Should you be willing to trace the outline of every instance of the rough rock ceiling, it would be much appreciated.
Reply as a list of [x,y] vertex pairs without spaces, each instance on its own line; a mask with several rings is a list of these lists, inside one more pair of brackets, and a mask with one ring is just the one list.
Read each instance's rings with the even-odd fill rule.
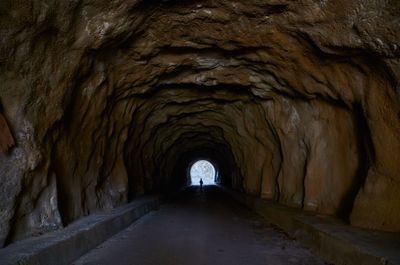
[[4,107],[3,114],[12,129],[17,145],[8,155],[0,155],[0,244],[6,243],[59,228],[82,216],[104,209],[115,207],[143,193],[170,190],[186,184],[187,166],[195,158],[209,158],[219,168],[222,183],[261,197],[306,210],[339,216],[358,226],[393,231],[400,231],[400,162],[398,156],[400,149],[400,26],[400,6],[397,1],[270,0],[230,1],[148,1],[126,0],[102,1],[79,0],[69,1],[7,1],[0,2],[0,98]]

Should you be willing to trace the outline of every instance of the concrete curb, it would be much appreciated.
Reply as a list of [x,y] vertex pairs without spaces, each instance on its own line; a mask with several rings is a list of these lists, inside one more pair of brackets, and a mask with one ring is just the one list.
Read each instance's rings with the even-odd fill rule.
[[335,218],[327,216],[321,216],[284,206],[276,203],[240,193],[220,186],[220,188],[235,199],[253,210],[262,216],[268,221],[284,230],[290,236],[309,247],[328,262],[338,265],[400,265],[400,233],[388,233],[362,229],[353,227]]
[[158,197],[144,197],[124,206],[105,212],[91,215],[87,217],[80,219],[63,229],[55,232],[17,242],[0,250],[0,264],[4,265],[13,264],[42,264],[69,264],[120,231],[126,228],[136,220],[153,210],[159,209],[159,201]]

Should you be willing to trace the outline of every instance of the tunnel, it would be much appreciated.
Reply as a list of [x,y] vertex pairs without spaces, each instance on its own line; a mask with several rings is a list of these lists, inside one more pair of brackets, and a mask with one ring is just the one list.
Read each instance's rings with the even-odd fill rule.
[[400,52],[399,1],[336,1],[330,0],[272,1],[192,1],[158,0],[68,1],[39,0],[17,1],[5,0],[0,3],[0,155],[0,248],[26,239],[60,230],[83,218],[134,202],[147,195],[168,196],[190,186],[190,168],[197,160],[208,160],[216,169],[215,183],[217,187],[310,214],[334,217],[350,227],[390,233],[400,232]]

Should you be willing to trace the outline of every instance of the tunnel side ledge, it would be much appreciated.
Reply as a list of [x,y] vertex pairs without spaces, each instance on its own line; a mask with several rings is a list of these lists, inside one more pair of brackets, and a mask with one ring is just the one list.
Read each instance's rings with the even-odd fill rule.
[[217,186],[223,191],[240,203],[253,210],[262,216],[273,225],[278,227],[290,236],[310,248],[327,261],[335,264],[362,265],[400,265],[400,238],[399,233],[395,233],[375,231],[352,227],[333,217],[325,216],[317,216],[313,214],[305,212],[252,196],[244,194],[226,187]]
[[69,264],[90,250],[94,248],[115,234],[127,227],[135,221],[151,211],[158,209],[161,200],[156,196],[146,196],[124,206],[104,212],[88,216],[77,221],[63,229],[42,236],[31,238],[12,244],[5,248],[0,250],[0,264]]

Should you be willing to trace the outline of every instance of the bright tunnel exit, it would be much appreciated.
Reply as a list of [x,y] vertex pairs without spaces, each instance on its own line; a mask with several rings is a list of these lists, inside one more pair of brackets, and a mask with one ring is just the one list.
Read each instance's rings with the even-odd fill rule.
[[199,160],[193,164],[190,169],[190,173],[191,183],[193,185],[199,185],[201,178],[203,181],[203,185],[215,185],[216,170],[212,163],[206,160]]

